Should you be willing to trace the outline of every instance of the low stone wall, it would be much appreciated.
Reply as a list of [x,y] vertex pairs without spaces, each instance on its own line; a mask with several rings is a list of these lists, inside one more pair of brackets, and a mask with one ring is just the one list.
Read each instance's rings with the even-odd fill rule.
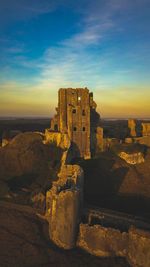
[[122,152],[119,153],[118,156],[123,159],[128,163],[133,165],[141,163],[145,161],[144,158],[144,157],[143,153],[139,152],[130,154],[122,151]]
[[150,267],[150,232],[142,230],[131,227],[128,232],[121,232],[118,230],[111,228],[102,227],[101,225],[95,225],[91,226],[87,224],[80,224],[79,236],[78,237],[77,245],[81,248],[94,255],[102,257],[112,257],[117,256],[126,257],[131,266],[136,267]]
[[125,233],[122,233],[118,230],[114,230],[116,229],[102,227],[101,225],[96,225],[90,226],[87,224],[80,224],[80,228],[78,240],[77,245],[81,248],[85,250],[94,255],[103,257],[114,256],[125,256],[127,252],[126,253],[126,249],[128,246],[128,234],[124,232]]

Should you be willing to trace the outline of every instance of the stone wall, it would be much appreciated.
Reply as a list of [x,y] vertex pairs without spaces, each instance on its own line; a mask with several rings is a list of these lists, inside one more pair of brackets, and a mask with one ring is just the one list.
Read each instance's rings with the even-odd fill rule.
[[145,145],[149,147],[150,147],[150,136],[143,136],[141,137],[127,138],[125,139],[125,143],[137,143]]
[[102,257],[113,257],[117,256],[126,257],[131,266],[142,267],[149,267],[150,261],[150,232],[142,230],[131,227],[128,232],[121,232],[118,230],[111,228],[102,227],[101,225],[95,225],[91,226],[87,224],[80,224],[79,236],[78,237],[77,245],[81,248],[94,255]]
[[128,246],[128,234],[124,232],[122,233],[118,230],[111,228],[107,228],[103,227],[100,225],[96,225],[90,226],[87,224],[80,224],[80,228],[79,233],[77,245],[81,248],[94,255],[104,257],[121,256],[125,256],[127,252],[126,253],[126,249]]
[[[91,154],[95,155],[97,148],[99,148],[101,152],[103,145],[103,132],[100,127],[100,117],[96,110],[97,106],[93,99],[93,93],[89,92],[88,88],[60,88],[58,94],[58,108],[56,108],[57,113],[51,121],[51,131],[58,132],[63,134],[67,134],[71,142],[72,148],[72,152],[75,158],[81,157],[87,159],[91,158]],[[97,128],[98,132],[96,134]]]
[[83,203],[83,171],[80,166],[76,165],[71,165],[70,162],[72,159],[72,157],[70,141],[67,134],[52,132],[47,129],[45,133],[45,143],[54,143],[58,146],[65,150],[64,151],[62,156],[60,172],[58,174],[58,180],[52,183],[52,187],[46,194],[46,216],[48,220],[49,224],[49,235],[51,240],[57,245],[65,249],[69,249],[73,248],[76,244],[77,233],[80,220]]
[[56,145],[57,146],[63,149],[69,149],[70,145],[70,141],[68,137],[68,134],[64,133],[56,132],[51,131],[50,129],[46,129],[45,131],[45,135],[44,142],[46,144],[51,143],[55,143]]
[[139,152],[130,154],[125,152],[121,152],[117,155],[121,158],[124,159],[127,163],[132,164],[132,165],[141,163],[145,161],[144,158],[144,157],[143,153]]
[[150,123],[142,123],[142,135],[145,136],[150,136]]
[[103,151],[103,128],[101,127],[97,127],[96,136],[96,154]]
[[80,221],[83,203],[83,172],[81,168],[77,165],[64,165],[61,169],[59,176],[58,182],[54,182],[52,188],[47,192],[46,199],[47,216],[49,223],[49,231],[50,239],[57,245],[65,249],[70,249],[76,246],[76,241],[78,228]]
[[128,249],[127,256],[128,260],[131,265],[131,266],[142,267],[149,267],[150,265],[150,232],[145,231],[131,227],[129,230],[129,236]]
[[136,123],[134,119],[129,119],[128,122],[129,133],[131,137],[135,137],[136,135]]

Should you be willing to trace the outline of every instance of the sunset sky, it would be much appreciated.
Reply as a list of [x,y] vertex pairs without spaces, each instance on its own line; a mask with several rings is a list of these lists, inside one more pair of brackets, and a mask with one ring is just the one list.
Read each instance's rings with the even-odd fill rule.
[[44,116],[48,117],[52,116],[57,105],[57,92],[60,87],[88,87],[94,94],[94,98],[98,105],[97,109],[103,118],[109,117],[122,118],[136,117],[150,118],[150,0],[144,0],[62,0],[0,0],[0,116],[16,116],[20,117],[27,116]]

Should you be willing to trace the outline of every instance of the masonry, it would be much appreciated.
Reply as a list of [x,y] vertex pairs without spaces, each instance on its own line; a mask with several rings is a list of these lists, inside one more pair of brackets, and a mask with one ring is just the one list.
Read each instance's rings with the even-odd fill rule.
[[58,93],[58,108],[56,108],[57,113],[51,121],[51,126],[50,131],[59,132],[63,134],[67,133],[70,140],[71,140],[72,152],[74,155],[74,157],[82,157],[86,159],[91,157],[95,152],[97,148],[97,142],[102,148],[102,144],[98,141],[101,140],[102,141],[103,131],[100,131],[100,117],[96,110],[96,104],[93,99],[93,93],[89,92],[88,88],[75,88],[77,89],[69,88],[61,88]]

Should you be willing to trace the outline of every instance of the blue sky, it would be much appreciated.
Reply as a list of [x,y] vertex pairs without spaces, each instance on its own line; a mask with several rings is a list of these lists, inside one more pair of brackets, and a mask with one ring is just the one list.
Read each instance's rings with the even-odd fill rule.
[[95,0],[82,0],[78,1],[68,0],[10,0],[0,1],[0,92],[1,96],[0,103],[0,116],[50,116],[54,113],[54,109],[57,104],[57,90],[61,87],[87,87],[94,92],[94,96],[98,106],[98,111],[101,112],[102,117],[150,117],[149,98],[150,100],[150,77],[149,73],[150,67],[150,0],[136,0],[132,1],[126,0],[111,0],[107,1]]

